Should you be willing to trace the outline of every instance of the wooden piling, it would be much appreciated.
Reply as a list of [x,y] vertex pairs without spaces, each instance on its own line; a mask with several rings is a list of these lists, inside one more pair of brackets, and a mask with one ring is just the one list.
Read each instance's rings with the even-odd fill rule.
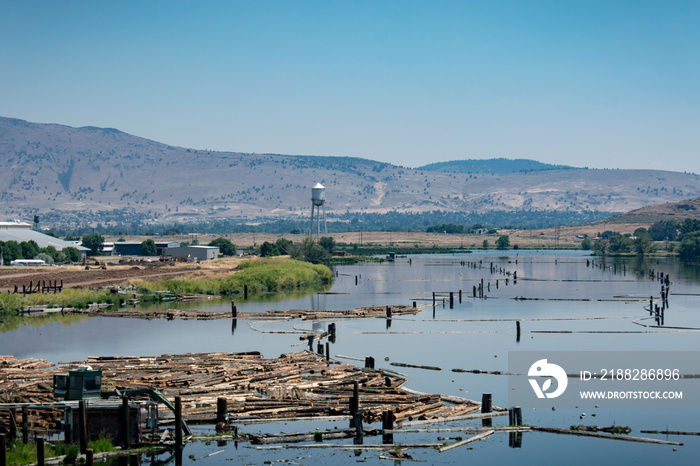
[[129,449],[131,447],[130,443],[129,418],[130,415],[129,410],[128,397],[122,396],[121,429],[125,449]]
[[450,309],[453,309],[454,307],[454,292],[450,292],[449,295],[449,303]]
[[244,299],[247,300],[248,298],[248,288],[247,284],[245,285],[244,286]]
[[237,309],[235,305],[234,300],[231,300],[231,306],[232,318],[236,318],[237,316]]
[[93,449],[88,449],[86,452],[86,466],[93,466],[94,464],[94,454]]
[[45,464],[45,439],[42,437],[40,437],[36,439],[37,451],[37,465],[40,466],[44,466]]
[[217,414],[216,419],[217,423],[222,422],[227,422],[227,416],[228,411],[227,406],[227,399],[224,397],[217,397]]
[[87,409],[85,400],[79,400],[79,429],[80,451],[81,454],[85,454],[87,450]]
[[15,408],[10,408],[9,413],[10,411],[10,416],[9,423],[10,421],[9,431],[9,435],[10,433],[9,439],[10,441],[14,441],[17,437],[17,425],[16,421]]
[[522,425],[523,421],[522,420],[522,408],[519,406],[514,406],[514,411],[515,425],[518,426]]
[[490,393],[483,393],[482,396],[481,413],[491,413],[492,411],[492,394]]
[[182,401],[180,396],[176,396],[175,399],[175,443],[176,447],[181,447],[183,443],[182,426]]
[[356,380],[353,383],[353,394],[350,398],[349,402],[349,406],[350,414],[353,415],[359,411],[359,384]]
[[462,290],[460,289],[458,293],[458,302],[461,303],[462,303]]
[[392,317],[392,313],[390,305],[386,305],[386,318],[390,318]]
[[325,355],[326,361],[329,361],[330,359],[330,351],[329,342],[326,342],[325,345]]
[[28,407],[23,405],[22,410],[22,442],[26,445],[29,441],[29,434],[28,411]]
[[521,326],[520,321],[516,321],[516,342],[518,342],[520,341],[521,333]]
[[375,367],[375,361],[373,357],[369,356],[368,355],[365,359],[365,368],[372,369],[376,368]]
[[[394,415],[392,410],[387,410],[382,412],[382,427],[383,431],[389,431],[393,430]],[[393,444],[393,433],[384,433],[382,443],[386,445]]]

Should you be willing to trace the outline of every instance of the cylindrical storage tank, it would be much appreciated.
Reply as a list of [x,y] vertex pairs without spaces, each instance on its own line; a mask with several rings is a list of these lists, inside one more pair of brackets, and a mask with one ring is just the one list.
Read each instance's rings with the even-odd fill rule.
[[325,187],[319,183],[312,187],[312,201],[313,205],[320,206],[324,204],[325,200]]

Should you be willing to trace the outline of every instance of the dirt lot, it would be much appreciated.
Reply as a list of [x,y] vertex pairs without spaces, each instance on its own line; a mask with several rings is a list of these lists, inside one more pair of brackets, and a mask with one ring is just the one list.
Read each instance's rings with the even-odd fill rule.
[[232,273],[242,258],[228,258],[195,264],[153,261],[155,262],[135,261],[120,265],[118,258],[104,258],[108,264],[106,270],[100,269],[93,266],[88,270],[83,266],[19,267],[0,267],[0,291],[13,291],[16,284],[21,290],[22,285],[28,286],[37,282],[63,280],[64,287],[100,287],[119,284],[141,280],[154,280],[164,278],[187,277],[204,277],[227,273]]

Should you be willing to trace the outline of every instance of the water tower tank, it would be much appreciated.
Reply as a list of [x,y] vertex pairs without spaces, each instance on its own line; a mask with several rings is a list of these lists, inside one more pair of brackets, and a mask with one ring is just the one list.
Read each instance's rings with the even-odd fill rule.
[[318,206],[322,206],[325,201],[325,187],[319,183],[318,183],[312,187],[312,201],[313,205]]

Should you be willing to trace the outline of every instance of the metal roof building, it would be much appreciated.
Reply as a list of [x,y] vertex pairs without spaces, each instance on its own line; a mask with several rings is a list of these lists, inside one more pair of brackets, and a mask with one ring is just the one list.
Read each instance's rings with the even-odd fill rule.
[[90,250],[82,246],[76,245],[76,243],[59,239],[31,229],[31,224],[18,221],[0,222],[0,241],[13,241],[20,242],[34,240],[41,249],[52,245],[56,250],[60,251],[64,248],[69,247],[73,247],[85,254]]

